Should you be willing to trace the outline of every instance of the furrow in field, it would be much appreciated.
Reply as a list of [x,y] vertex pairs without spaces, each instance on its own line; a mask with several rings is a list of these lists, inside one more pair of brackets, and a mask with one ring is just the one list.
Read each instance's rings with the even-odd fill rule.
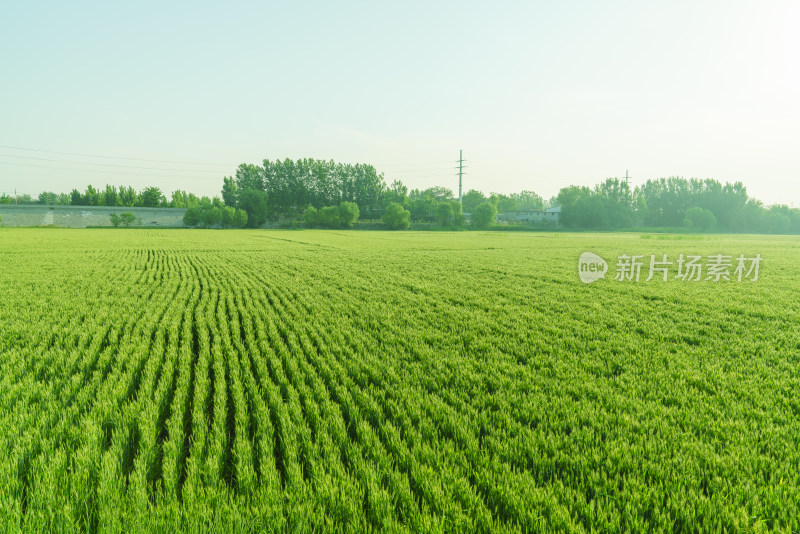
[[179,493],[187,505],[193,509],[201,503],[205,497],[203,472],[209,439],[211,408],[213,404],[212,359],[211,347],[216,343],[215,336],[210,324],[215,321],[212,312],[216,306],[219,295],[210,291],[207,287],[207,270],[195,264],[196,274],[201,289],[201,298],[193,316],[196,338],[197,362],[194,367],[194,389],[191,401],[191,415],[189,423],[191,430],[191,436],[186,436],[188,447],[178,486]]
[[[62,406],[51,421],[36,428],[40,432],[46,432],[55,436],[56,441],[48,446],[41,435],[37,441],[45,455],[59,454],[57,450],[68,450],[77,446],[83,440],[85,452],[77,454],[76,459],[86,458],[90,457],[86,444],[93,436],[101,435],[102,439],[96,443],[103,447],[109,429],[104,424],[99,433],[91,434],[84,440],[80,433],[83,425],[75,425],[82,412],[91,411],[102,404],[120,368],[124,368],[124,363],[115,358],[115,348],[119,340],[119,331],[107,325],[103,337],[96,336],[95,340],[101,339],[98,349],[102,346],[92,364],[84,364],[84,381],[89,381],[78,389],[81,380],[76,380],[76,375],[72,376],[70,382],[75,387],[66,406]],[[38,453],[29,450],[25,456],[27,465],[31,465],[31,458],[37,461],[43,470],[50,473],[57,462],[43,462],[35,457]],[[34,488],[34,493],[29,497],[36,498],[38,491],[43,490],[52,492],[52,488],[48,490],[43,486]],[[90,491],[85,494],[91,499],[94,492]],[[90,370],[94,371],[88,378],[86,372]],[[88,477],[87,484],[95,479]],[[22,478],[28,478],[25,473]],[[33,477],[39,476],[34,472]],[[53,428],[52,432],[47,429]]]
[[[352,466],[361,465],[362,460],[358,459],[361,453],[356,453],[360,446],[354,444],[365,440],[371,448],[372,461],[379,461],[388,469],[389,461],[384,450],[375,439],[371,427],[362,420],[358,409],[350,398],[347,390],[328,381],[326,386],[333,393],[332,398],[343,407],[342,413],[346,416],[349,438],[343,437],[340,441],[340,448],[344,462]],[[302,358],[302,351],[293,338],[293,334],[286,330],[281,322],[278,334],[272,334],[273,345],[279,345],[282,341],[291,345],[293,353],[281,350],[283,363],[289,374],[293,373],[293,362],[296,357]],[[267,299],[271,308],[282,309],[275,297],[270,297],[274,300]],[[306,389],[302,381],[297,383],[301,391]],[[303,321],[299,318],[295,318],[294,324],[298,324]],[[360,471],[359,476],[363,479],[365,471]],[[373,491],[373,496],[377,495],[380,491]],[[375,508],[375,506],[365,506],[365,508]],[[373,512],[372,517],[376,517]]]
[[[385,443],[389,439],[382,431],[382,423],[385,414],[381,413],[380,407],[380,402],[371,397],[370,392],[375,390],[370,390],[366,393],[354,385],[348,378],[348,374],[352,374],[353,369],[349,372],[340,370],[340,375],[345,377],[346,387],[345,391],[352,391],[356,393],[357,403],[368,417],[370,424],[376,429],[377,433]],[[470,494],[468,481],[466,473],[461,475],[461,483],[462,489],[467,489],[467,494],[461,499],[462,505],[473,507],[478,506],[478,509],[483,509],[482,513],[476,514],[486,519],[489,515],[488,511],[482,505],[479,496],[475,493]],[[353,337],[359,337],[360,332],[351,332],[352,336],[348,343],[343,339],[337,340],[334,346],[347,346],[349,343],[353,348],[350,352],[350,357],[345,359],[359,361],[355,354],[369,354],[371,350],[369,346],[353,344]],[[291,298],[287,298],[284,302],[287,306],[291,308],[291,303],[302,302],[295,293]],[[381,365],[378,361],[371,360],[362,363],[367,366]],[[359,409],[345,409],[345,413],[351,412],[357,414]],[[340,395],[340,402],[344,401],[346,406],[353,401],[348,401]],[[337,388],[328,381],[328,386],[335,392]],[[327,331],[337,331],[337,328],[328,328]],[[353,429],[353,423],[351,422],[349,428]],[[301,323],[298,319],[295,324]],[[432,496],[425,497],[430,500]],[[446,487],[443,483],[441,487]],[[339,358],[333,358],[334,361]],[[331,361],[330,357],[327,361]]]
[[177,500],[179,496],[179,483],[184,461],[184,447],[190,435],[183,435],[190,421],[190,402],[194,385],[194,371],[197,361],[194,338],[195,337],[194,312],[200,298],[199,286],[193,285],[192,294],[183,307],[180,327],[172,334],[178,337],[178,373],[169,410],[169,414],[160,437],[162,455],[161,460],[161,473],[165,500]]

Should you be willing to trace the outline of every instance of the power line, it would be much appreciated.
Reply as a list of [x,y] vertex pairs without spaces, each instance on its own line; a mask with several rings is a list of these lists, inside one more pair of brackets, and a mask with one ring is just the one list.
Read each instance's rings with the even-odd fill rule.
[[113,156],[93,154],[65,152],[12,146],[0,145],[0,148],[7,149],[57,154],[108,159],[151,162],[196,165],[220,166],[233,167],[237,167],[238,165],[227,163],[217,163],[195,162],[150,159]]
[[[224,163],[198,162],[125,157],[98,154],[65,152],[35,148],[0,145],[1,149],[17,150],[50,154],[56,154],[81,157],[109,159],[115,160],[134,161],[188,165],[238,167],[238,164]],[[396,173],[421,172],[447,170],[451,168],[420,169],[408,168],[430,165],[438,165],[450,163],[450,161],[440,160],[435,161],[408,163],[385,163],[369,164],[375,167],[405,167],[407,168],[391,171]],[[10,154],[4,154],[0,156],[24,159],[30,159],[43,161],[62,162],[82,165],[115,166],[111,164],[104,164],[93,162],[85,162],[21,156]],[[130,165],[119,165],[120,168],[137,168],[151,170],[160,170],[190,172],[218,172],[216,171],[194,171],[190,169],[183,170],[179,169],[168,169],[136,166]]]
[[114,176],[119,175],[137,176],[141,178],[156,179],[203,180],[219,180],[219,175],[213,176],[168,176],[127,172],[125,171],[114,171],[112,172],[99,169],[91,169],[71,168],[60,166],[51,166],[11,162],[0,161],[0,165],[6,165],[47,169],[57,171],[66,171],[84,173],[97,173]]
[[[8,158],[51,163],[55,165],[44,165],[0,160],[0,165],[48,169],[52,171],[64,171],[72,173],[99,173],[111,177],[118,175],[125,175],[152,180],[174,179],[187,180],[220,179],[220,171],[197,169],[179,169],[123,164],[105,163],[9,154],[0,154],[0,158]],[[443,167],[425,168],[425,166],[453,163],[444,160],[413,163],[395,163],[373,164],[373,167],[401,167],[387,172],[388,177],[414,180],[443,178],[459,175],[459,182],[465,171],[464,160],[460,158],[458,167]],[[164,163],[184,165],[198,165],[236,167],[235,165],[216,163],[209,163],[124,157],[96,154],[65,152],[35,148],[0,145],[1,149],[92,158],[99,158],[115,160]],[[127,172],[123,169],[147,171],[157,171],[171,175],[154,174],[139,172]],[[123,170],[106,170],[81,167],[79,166],[104,167]],[[172,173],[190,173],[191,177],[177,176]],[[442,173],[438,171],[457,171],[458,172]],[[213,176],[197,176],[204,174]]]
[[153,170],[173,172],[211,173],[219,175],[219,171],[210,171],[187,169],[172,169],[164,168],[146,167],[131,165],[121,165],[105,163],[86,162],[63,160],[25,156],[21,156],[6,154],[0,154],[0,157],[6,157],[20,159],[51,162],[58,163],[65,163],[73,165],[86,165],[119,168],[127,168],[147,170]]
[[[457,174],[450,174],[428,175],[419,175],[403,176],[402,179],[409,179],[432,178],[451,178]],[[389,178],[393,178],[391,175]]]
[[[48,169],[58,171],[65,171],[85,173],[98,173],[108,175],[126,175],[152,179],[163,178],[186,180],[193,179],[218,179],[219,175],[209,176],[186,177],[182,176],[168,176],[138,173],[138,172],[115,171],[111,172],[100,169],[88,169],[59,166],[53,166],[14,162],[0,161],[0,165],[7,165]],[[457,173],[448,173],[446,174],[433,174],[405,175],[401,177],[405,179],[434,178],[447,177],[457,175]],[[389,176],[390,178],[394,175],[390,172]],[[425,172],[423,169],[418,172]],[[183,172],[193,172],[188,170]]]
[[414,166],[431,165],[448,164],[452,162],[448,161],[434,161],[432,162],[406,163],[377,163],[372,165],[376,167],[380,166],[381,167],[404,166]]
[[526,178],[522,177],[492,176],[469,174],[474,180],[476,187],[512,186],[522,189],[519,190],[530,190],[541,185],[541,179],[533,177]]
[[405,173],[426,172],[434,172],[439,171],[452,170],[452,167],[447,167],[445,168],[422,169],[397,170],[390,171],[393,173]]
[[[166,163],[186,165],[238,167],[238,164],[228,163],[201,162],[139,158],[117,156],[86,153],[81,153],[58,151],[36,148],[11,146],[9,145],[0,145],[0,148],[4,149],[65,155],[83,157],[107,159],[131,161],[136,161],[160,163]],[[428,165],[437,165],[450,163],[450,161],[444,160],[409,163],[368,163],[375,167],[416,167]],[[14,157],[23,157],[21,156],[11,156]],[[406,172],[404,171],[394,171],[397,172]]]
[[[93,173],[114,177],[112,176],[123,175],[154,180],[158,179],[197,180],[217,180],[220,175],[208,176],[182,176],[180,175],[166,176],[162,174],[147,174],[139,172],[127,172],[123,170],[106,171],[102,169],[87,168],[80,168],[60,166],[41,165],[26,163],[0,161],[0,165],[8,165],[18,167],[25,167],[45,169],[56,171],[63,171],[71,173]],[[387,176],[388,179],[397,178],[407,179],[442,178],[456,176],[457,173],[428,174],[421,170],[422,174],[395,176],[391,172]]]

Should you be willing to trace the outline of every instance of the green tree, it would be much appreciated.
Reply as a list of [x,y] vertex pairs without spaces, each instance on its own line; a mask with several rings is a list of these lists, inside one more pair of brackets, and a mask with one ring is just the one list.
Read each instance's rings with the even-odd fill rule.
[[186,198],[186,205],[185,207],[189,208],[194,207],[198,207],[201,203],[201,199],[194,194],[190,192]]
[[233,222],[236,209],[228,205],[223,207],[224,208],[220,208],[221,214],[221,224],[223,228],[228,228],[233,226]]
[[239,188],[234,178],[230,177],[224,177],[224,182],[223,187],[221,192],[223,201],[224,201],[225,205],[232,207],[236,207],[238,202],[238,194]]
[[206,206],[201,208],[200,217],[202,224],[205,228],[212,228],[222,223],[223,216],[222,211],[220,208],[213,206]]
[[243,209],[247,214],[247,226],[253,228],[257,228],[266,222],[268,213],[268,197],[265,191],[249,189],[239,191],[239,197],[238,202],[239,208]]
[[159,187],[151,186],[146,188],[140,193],[139,198],[140,205],[144,207],[159,207],[166,200]]
[[389,204],[394,203],[405,205],[408,195],[408,188],[399,181],[395,179],[389,187],[384,190],[382,196],[384,205],[388,206]]
[[632,224],[634,213],[634,196],[629,187],[628,183],[617,178],[608,178],[594,189],[593,195],[600,198],[598,204],[605,213],[603,216],[609,227],[619,228],[629,226]]
[[453,212],[451,204],[448,202],[439,202],[436,208],[436,217],[438,222],[443,226],[449,225],[453,223]]
[[[287,159],[281,161],[264,160],[261,170],[263,181],[263,188],[269,195],[270,217],[299,215],[309,204],[319,210],[326,206],[337,206],[341,201],[354,202],[358,207],[360,213],[369,215],[381,209],[384,201],[385,185],[383,175],[378,173],[373,166],[364,164],[344,164],[327,161],[308,159],[294,161]],[[243,189],[244,179],[237,172],[237,185]],[[397,189],[397,194],[402,194],[402,184]]]
[[120,216],[116,213],[111,213],[110,216],[110,220],[113,227],[117,227],[121,224],[121,220]]
[[38,197],[38,203],[44,205],[53,205],[60,204],[59,200],[59,196],[55,193],[51,192],[41,192]]
[[327,206],[320,209],[318,213],[318,220],[320,225],[329,228],[338,228],[341,224],[339,206]]
[[462,196],[462,205],[463,211],[467,213],[471,213],[476,207],[487,200],[485,196],[482,192],[475,190],[470,190]]
[[242,164],[236,169],[235,184],[238,190],[265,190],[264,177],[264,172],[262,168],[257,165],[251,164]]
[[132,207],[136,205],[138,197],[134,188],[130,186],[126,187],[122,185],[119,189],[119,205],[126,207]]
[[340,225],[347,228],[352,227],[358,219],[360,214],[358,205],[354,202],[345,202],[347,201],[339,203],[339,217]]
[[304,210],[303,215],[303,219],[305,227],[313,227],[317,225],[319,221],[319,217],[318,212],[313,206],[309,206]]
[[585,212],[587,200],[591,195],[591,191],[588,187],[582,186],[570,186],[561,189],[556,198],[556,202],[562,209],[562,225],[569,227],[575,227],[582,226],[588,214]]
[[177,190],[172,193],[170,204],[171,207],[176,208],[189,208],[188,195],[185,191]]
[[427,196],[437,201],[445,201],[450,200],[454,198],[453,192],[451,189],[441,186],[436,186],[429,188],[422,192],[422,196]]
[[60,204],[60,200],[59,195],[53,192],[43,192],[38,195],[37,199],[37,203],[43,205],[56,205]]
[[411,213],[412,220],[417,221],[434,222],[436,218],[436,210],[438,206],[438,202],[434,199],[428,196],[420,197],[410,200],[409,209]]
[[88,185],[85,193],[82,200],[83,200],[82,205],[89,206],[98,206],[102,204],[101,200],[100,195],[96,189],[92,186]]
[[476,207],[471,214],[472,224],[480,228],[485,228],[496,221],[497,209],[493,203],[486,201]]
[[191,227],[195,227],[199,225],[201,221],[200,214],[200,207],[192,207],[187,209],[184,215],[183,220],[184,225]]
[[537,210],[544,210],[544,202],[541,196],[532,191],[524,190],[517,194],[512,194],[511,196],[516,202],[518,210],[526,211]]
[[401,204],[394,202],[388,205],[381,219],[382,223],[393,230],[405,229],[409,227],[411,214],[409,210],[405,209]]
[[248,214],[244,210],[236,208],[233,220],[233,227],[238,228],[243,228],[247,225],[248,219]]
[[124,212],[120,214],[120,221],[122,225],[128,227],[136,221],[136,216],[131,212]]
[[793,225],[793,218],[796,222],[798,218],[798,210],[790,208],[784,205],[775,205],[766,210],[761,216],[762,221],[761,228],[768,233],[775,234],[785,234],[791,231],[798,232],[797,222]]
[[517,199],[512,196],[506,195],[504,194],[492,193],[489,200],[490,202],[494,203],[497,209],[498,213],[506,213],[519,210]]
[[117,206],[119,201],[119,195],[116,187],[112,185],[107,184],[104,191],[103,195],[104,205],[109,206]]
[[711,211],[696,206],[689,208],[686,212],[683,222],[684,226],[696,228],[700,230],[706,231],[716,226],[716,219],[714,215]]
[[245,226],[247,221],[247,214],[243,210],[227,206],[219,208],[211,206],[205,206],[201,208],[201,214],[204,214],[208,210],[219,210],[221,214],[221,219],[220,223],[223,228],[241,228]]

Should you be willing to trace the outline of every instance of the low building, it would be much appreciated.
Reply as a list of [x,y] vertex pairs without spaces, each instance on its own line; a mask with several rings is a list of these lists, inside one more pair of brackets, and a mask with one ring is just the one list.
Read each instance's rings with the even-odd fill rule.
[[522,224],[551,223],[558,225],[561,211],[561,206],[551,207],[544,210],[523,210],[511,211],[500,214],[497,217],[498,222],[502,222]]
[[186,209],[182,208],[109,207],[103,206],[82,206],[60,205],[56,206],[36,205],[10,205],[0,205],[0,226],[17,227],[49,226],[75,228],[83,228],[93,226],[112,226],[110,217],[112,213],[132,212],[137,219],[136,226],[151,227],[184,227],[183,219]]

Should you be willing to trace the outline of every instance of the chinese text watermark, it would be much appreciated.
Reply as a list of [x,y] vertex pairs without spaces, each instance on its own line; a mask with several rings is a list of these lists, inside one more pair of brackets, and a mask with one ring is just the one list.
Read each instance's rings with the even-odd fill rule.
[[[617,259],[614,280],[622,282],[657,281],[667,282],[670,278],[685,281],[709,281],[713,282],[728,281],[749,281],[754,282],[758,280],[762,258],[759,253],[752,257],[746,257],[743,253],[736,257],[732,255],[716,254],[706,256],[681,254],[675,259],[670,259],[667,254],[655,255],[637,255],[621,254]],[[591,283],[605,277],[609,266],[602,257],[590,252],[583,252],[579,259],[579,279],[585,283]]]

